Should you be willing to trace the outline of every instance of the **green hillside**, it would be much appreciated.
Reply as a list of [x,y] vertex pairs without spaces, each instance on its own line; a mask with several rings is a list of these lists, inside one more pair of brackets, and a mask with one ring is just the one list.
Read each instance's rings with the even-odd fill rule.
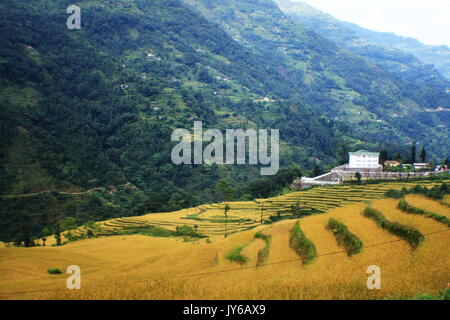
[[[20,1],[2,5],[2,33],[8,36],[2,39],[2,109],[3,155],[3,193],[27,193],[53,187],[58,189],[76,186],[83,189],[111,184],[121,184],[129,181],[140,188],[152,190],[190,186],[193,190],[201,190],[216,182],[216,177],[228,175],[229,168],[175,167],[170,160],[171,143],[170,138],[173,129],[181,127],[192,129],[193,120],[202,120],[207,127],[228,128],[256,127],[277,128],[288,118],[301,128],[297,131],[283,132],[285,163],[305,161],[319,150],[318,155],[326,161],[332,162],[334,146],[344,134],[339,125],[323,119],[313,110],[295,99],[269,104],[255,101],[270,93],[288,91],[289,87],[270,66],[258,68],[263,62],[262,58],[241,47],[216,26],[197,16],[175,0],[172,7],[165,1],[135,1],[133,7],[123,6],[122,1],[101,7],[101,1],[85,2],[84,16],[85,26],[80,32],[70,32],[60,22],[65,16],[65,1],[51,1],[30,5]],[[39,167],[34,173],[48,177],[48,183],[20,189],[20,176],[16,168],[18,162]],[[224,84],[212,80],[216,75],[229,76],[236,80]],[[238,173],[244,181],[255,176],[257,168]],[[203,55],[195,53],[208,44]],[[150,54],[162,59],[156,61]],[[219,94],[213,95],[215,89]]]
[[357,136],[374,142],[403,144],[415,140],[427,144],[436,155],[445,156],[444,150],[448,150],[448,112],[427,112],[426,109],[435,109],[441,106],[446,107],[450,106],[450,96],[442,88],[446,81],[441,79],[441,86],[429,85],[420,77],[401,78],[391,70],[385,68],[326,39],[294,18],[280,10],[273,0],[221,0],[212,2],[204,0],[184,0],[211,20],[220,22],[223,28],[235,39],[247,47],[265,55],[267,61],[278,61],[284,64],[284,72],[299,80],[298,93],[310,104],[328,116],[349,123]]
[[[251,198],[260,193],[270,197],[280,192],[286,181],[276,176],[271,180],[259,180],[259,168],[255,166],[175,166],[171,160],[171,134],[176,127],[192,130],[194,120],[202,120],[205,128],[274,128],[281,130],[281,167],[298,166],[304,171],[310,171],[318,161],[324,169],[338,164],[341,147],[381,149],[388,146],[406,154],[408,142],[417,141],[426,146],[430,157],[444,157],[449,145],[448,135],[439,125],[449,126],[438,114],[425,113],[423,108],[447,105],[450,98],[441,96],[435,89],[393,77],[391,73],[338,46],[288,17],[271,0],[239,1],[121,0],[100,0],[78,1],[82,14],[82,30],[68,30],[66,25],[68,1],[60,0],[24,1],[0,1],[0,195],[6,195],[0,221],[11,238],[26,221],[37,224],[32,233],[39,234],[41,226],[52,225],[64,217],[74,217],[78,226],[88,221],[137,214],[139,210],[169,211],[222,200],[216,189],[217,181],[225,179],[236,189],[237,197]],[[123,185],[135,186],[115,199],[89,190],[110,190]],[[402,115],[401,119],[389,117],[394,112]],[[288,172],[289,179],[297,169]]]
[[405,79],[418,83],[425,86],[430,86],[445,90],[450,87],[450,78],[448,73],[450,66],[450,49],[434,47],[428,47],[429,50],[443,53],[441,57],[436,56],[432,59],[420,54],[421,50],[426,51],[427,47],[414,39],[408,39],[392,34],[373,31],[362,28],[354,24],[342,21],[305,3],[288,0],[276,0],[282,10],[292,18],[342,47],[362,56]]
[[[93,195],[101,204],[91,207],[87,198],[80,198],[76,210],[71,209],[71,196],[58,198],[58,205],[53,206],[45,194],[57,191],[72,193],[87,191],[92,188],[122,185],[128,182],[137,187],[122,197],[122,201],[131,201],[132,205],[125,209],[129,215],[150,194],[161,200],[159,209],[174,210],[220,199],[216,191],[217,181],[224,177],[238,189],[259,177],[259,168],[252,166],[174,166],[170,160],[172,130],[182,127],[192,130],[193,120],[202,120],[206,128],[279,128],[288,118],[293,127],[283,132],[281,152],[283,167],[294,163],[312,167],[314,157],[320,157],[326,163],[334,164],[334,148],[346,135],[345,126],[323,117],[298,99],[283,99],[270,103],[259,101],[270,93],[290,90],[288,84],[280,80],[271,66],[257,68],[264,63],[262,58],[239,45],[217,26],[203,19],[176,1],[169,5],[167,1],[136,1],[132,7],[124,6],[125,2],[82,2],[84,27],[80,32],[66,30],[66,1],[45,1],[37,3],[18,1],[13,3],[2,3],[0,7],[0,29],[5,36],[1,38],[0,117],[0,193],[7,195],[36,194],[34,199],[9,197],[0,219],[12,234],[20,230],[20,224],[28,220],[41,225],[68,216],[76,217],[78,223],[114,217],[117,211],[102,210],[106,215],[96,216],[96,209],[109,201]],[[214,80],[219,75],[236,79],[225,83]],[[41,215],[46,212],[51,216],[47,219]]]

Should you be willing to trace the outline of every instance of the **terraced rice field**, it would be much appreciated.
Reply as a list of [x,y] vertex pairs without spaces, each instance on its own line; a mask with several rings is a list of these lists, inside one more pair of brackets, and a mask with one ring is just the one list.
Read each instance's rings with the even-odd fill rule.
[[[383,198],[385,192],[390,189],[410,188],[418,184],[430,187],[439,182],[421,181],[419,182],[395,182],[367,185],[346,185],[318,187],[305,191],[300,191],[269,199],[258,199],[254,201],[240,202],[229,202],[231,209],[228,213],[228,219],[224,215],[224,203],[203,205],[193,208],[167,213],[157,213],[136,217],[126,217],[105,221],[97,224],[98,230],[93,233],[97,236],[104,236],[113,235],[122,230],[129,228],[135,228],[147,226],[156,226],[174,231],[177,226],[189,225],[196,228],[199,234],[210,237],[245,231],[260,225],[266,221],[272,216],[284,216],[293,215],[293,207],[299,206],[302,212],[313,210],[317,212],[325,212],[334,208],[356,203],[366,203],[372,200]],[[87,231],[84,227],[70,232],[76,237],[86,237]]]
[[[419,195],[407,195],[406,198],[407,202],[413,206],[426,209],[427,210],[443,216],[450,218],[450,207],[436,201],[431,200]],[[445,198],[444,201],[445,203]]]
[[[368,204],[363,202],[334,208],[323,214],[305,217],[298,220],[288,220],[233,234],[228,237],[213,237],[192,242],[184,242],[177,238],[157,238],[138,235],[105,237],[74,242],[60,247],[0,248],[0,294],[0,299],[226,299],[383,299],[414,298],[420,293],[436,295],[447,288],[450,278],[450,232],[445,224],[423,216],[408,214],[397,209],[398,200],[392,199],[372,200],[370,206],[382,213],[389,221],[396,222],[418,229],[424,236],[424,241],[415,250],[403,239],[381,228],[372,220],[361,214]],[[338,220],[363,242],[362,252],[349,257],[326,226],[330,217]],[[289,232],[297,221],[307,238],[315,244],[317,254],[310,264],[303,265],[297,254],[289,245]],[[73,264],[80,266],[82,273],[82,290],[69,291],[64,288],[67,275],[50,275],[46,273],[47,268],[57,267],[63,270]],[[441,215],[450,215],[450,209],[437,202],[418,196],[408,196],[407,200],[415,206],[429,210],[440,210]],[[366,285],[368,277],[367,268],[372,265],[380,266],[381,272],[381,290],[369,290]],[[260,238],[254,238],[257,231],[270,237],[267,260],[257,267],[258,253],[268,245]],[[241,253],[248,259],[245,265],[230,261],[226,257],[232,249],[245,245]],[[203,207],[168,215],[175,220],[184,218],[186,214],[199,213]],[[149,219],[145,216],[139,218],[144,223]],[[199,214],[206,216],[208,210]]]

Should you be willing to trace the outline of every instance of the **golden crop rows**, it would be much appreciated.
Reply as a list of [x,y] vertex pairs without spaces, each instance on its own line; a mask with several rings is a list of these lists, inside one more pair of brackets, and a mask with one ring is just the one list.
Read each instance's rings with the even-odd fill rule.
[[[322,212],[326,212],[336,207],[383,198],[385,192],[390,189],[410,188],[418,184],[431,187],[440,183],[426,180],[417,182],[387,182],[370,185],[353,185],[323,186],[304,191],[299,191],[268,199],[257,199],[253,201],[245,201],[229,202],[230,209],[227,220],[224,215],[224,203],[207,204],[196,207],[168,213],[154,213],[136,217],[119,218],[97,223],[98,230],[94,231],[94,235],[102,235],[129,228],[147,226],[157,226],[174,231],[177,226],[188,225],[195,226],[199,233],[206,236],[210,236],[240,231],[257,226],[266,221],[272,216],[284,216],[292,214],[298,205],[302,211],[315,210]],[[86,235],[87,231],[84,227],[71,232],[77,236]],[[242,218],[246,221],[237,221]]]
[[[253,230],[236,233],[226,238],[213,236],[210,241],[183,242],[175,238],[155,238],[138,235],[126,236],[117,236],[74,242],[62,247],[0,248],[2,258],[0,262],[0,286],[6,294],[1,298],[48,299],[222,299],[237,300],[241,299],[276,300],[307,299],[381,299],[414,298],[421,292],[436,295],[447,287],[449,276],[450,239],[447,225],[421,215],[408,214],[397,209],[398,200],[392,199],[372,200],[371,206],[382,213],[388,220],[416,228],[425,235],[424,242],[415,250],[405,241],[381,228],[373,221],[361,214],[368,203],[358,203],[330,210],[326,213],[257,227]],[[326,226],[331,217],[348,226],[349,230],[361,240],[364,246],[361,252],[349,257]],[[289,245],[289,232],[297,221],[305,235],[316,247],[317,255],[309,265],[303,265],[297,254]],[[66,276],[46,275],[46,269],[53,267],[64,268],[73,263],[79,265],[83,273],[82,290],[65,290]],[[405,198],[410,204],[450,217],[450,208],[444,204],[415,195],[409,195]],[[368,275],[365,270],[372,265],[381,267],[382,285],[381,290],[368,290],[366,284]],[[259,253],[267,244],[261,239],[254,239],[256,231],[270,237],[268,254],[264,264],[257,267]],[[229,252],[238,246],[245,246],[241,253],[248,260],[243,266],[225,258]],[[179,218],[195,211],[160,214],[167,221],[179,222]],[[127,224],[134,222],[132,217],[108,221]],[[151,215],[135,218],[141,223],[152,222]],[[217,225],[211,223],[204,225],[212,228]],[[47,291],[37,293],[33,291],[43,289]],[[18,295],[13,292],[31,292]]]

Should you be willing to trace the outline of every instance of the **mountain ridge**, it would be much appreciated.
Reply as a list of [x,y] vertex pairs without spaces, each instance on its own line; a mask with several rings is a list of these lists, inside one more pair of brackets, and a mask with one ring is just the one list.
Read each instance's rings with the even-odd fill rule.
[[[356,51],[360,47],[364,47],[373,46],[373,54],[377,48],[382,49],[390,49],[390,54],[388,50],[384,50],[384,55],[390,55],[391,59],[406,60],[411,60],[409,64],[416,64],[418,68],[424,68],[427,73],[435,76],[447,90],[450,85],[450,48],[447,46],[433,46],[425,45],[413,38],[400,36],[393,33],[375,31],[360,27],[356,24],[340,20],[305,3],[289,0],[276,0],[282,10],[309,27],[314,29],[323,36],[343,46]],[[440,58],[436,52],[444,51]],[[368,53],[361,50],[358,53],[363,55]],[[436,79],[430,79],[429,75],[427,80],[436,82]],[[442,74],[445,78],[445,83],[443,83]],[[410,59],[414,56],[417,59]],[[422,71],[422,75],[427,74]],[[434,71],[432,65],[434,65]]]

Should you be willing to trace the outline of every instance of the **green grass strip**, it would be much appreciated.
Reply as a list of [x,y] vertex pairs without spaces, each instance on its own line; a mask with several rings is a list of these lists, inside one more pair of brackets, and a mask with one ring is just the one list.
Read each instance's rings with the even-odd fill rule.
[[384,215],[380,212],[367,206],[363,213],[367,217],[374,220],[377,224],[377,225],[395,235],[407,241],[414,249],[417,248],[424,239],[423,235],[420,231],[415,228],[411,227],[395,222],[390,221],[386,219]]
[[435,220],[439,222],[443,223],[450,227],[450,219],[444,216],[428,211],[415,207],[411,205],[404,199],[403,199],[399,201],[397,208],[402,211],[409,214],[413,214],[422,215]]
[[450,203],[443,201],[442,200],[441,204],[450,208]]
[[263,234],[262,232],[257,232],[254,237],[256,238],[254,239],[261,239],[265,241],[265,247],[262,249],[258,251],[257,258],[257,265],[261,265],[265,263],[269,255],[271,240],[271,236]]
[[316,257],[317,253],[316,248],[313,242],[306,238],[303,232],[300,227],[298,221],[291,230],[290,233],[290,247],[294,249],[301,258],[303,263],[306,264],[310,263]]
[[247,257],[246,257],[241,254],[242,250],[247,246],[243,245],[235,248],[228,253],[226,257],[229,260],[233,262],[236,262],[241,264],[245,264],[247,261]]
[[328,223],[327,228],[332,231],[340,246],[344,247],[349,257],[350,256],[361,252],[363,245],[362,241],[355,235],[348,230],[347,226],[340,222],[332,218],[330,218]]

